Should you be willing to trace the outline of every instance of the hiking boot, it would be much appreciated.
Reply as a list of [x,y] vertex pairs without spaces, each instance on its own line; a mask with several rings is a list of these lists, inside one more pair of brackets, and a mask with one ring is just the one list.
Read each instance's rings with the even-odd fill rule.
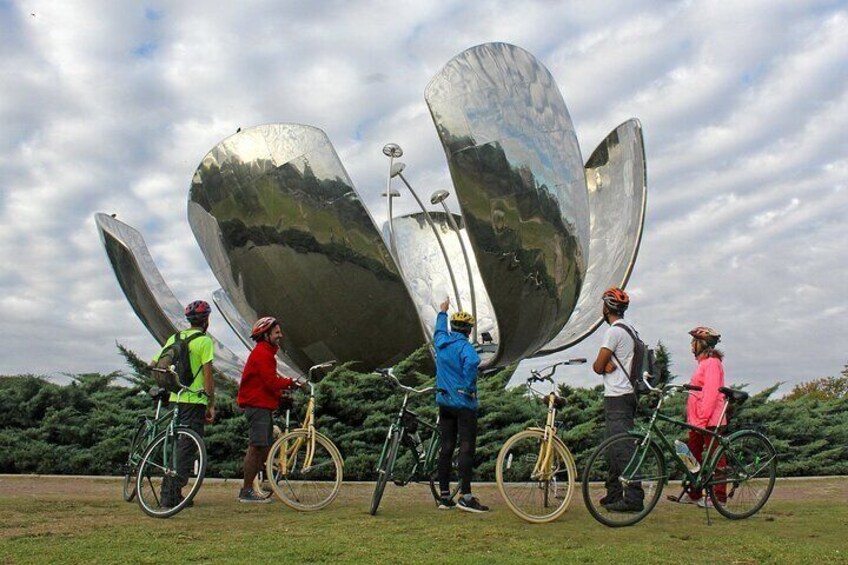
[[238,498],[239,502],[248,503],[267,503],[271,502],[270,498],[265,498],[258,494],[251,488],[246,489],[242,488],[240,491]]
[[628,501],[624,499],[619,500],[605,506],[606,510],[613,512],[627,513],[628,512],[641,512],[644,508],[643,504],[640,500],[639,502]]
[[489,507],[482,505],[476,497],[471,497],[470,500],[466,500],[464,497],[459,499],[459,500],[456,504],[459,509],[464,511],[478,513],[483,513],[489,511]]
[[457,506],[456,502],[449,498],[444,497],[439,500],[438,509],[443,510],[451,510]]

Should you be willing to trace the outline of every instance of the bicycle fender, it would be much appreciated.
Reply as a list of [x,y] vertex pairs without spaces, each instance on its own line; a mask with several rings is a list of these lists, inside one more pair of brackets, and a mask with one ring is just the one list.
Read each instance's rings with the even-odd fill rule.
[[316,437],[319,437],[323,439],[330,445],[334,448],[340,459],[342,463],[342,471],[345,465],[345,461],[337,447],[334,442],[333,442],[325,435],[319,432],[315,431]]

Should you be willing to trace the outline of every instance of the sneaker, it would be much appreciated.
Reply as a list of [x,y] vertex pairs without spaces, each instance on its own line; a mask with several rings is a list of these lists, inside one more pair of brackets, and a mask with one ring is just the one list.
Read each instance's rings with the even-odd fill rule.
[[270,502],[270,498],[263,497],[258,494],[251,488],[244,489],[243,487],[240,491],[238,498],[239,502],[248,503],[266,503]]
[[619,512],[623,513],[630,512],[641,512],[644,508],[642,501],[636,502],[627,501],[624,498],[617,501],[609,504],[605,506],[606,510],[613,512]]
[[456,502],[449,498],[441,498],[438,505],[438,509],[443,510],[451,510],[457,506]]
[[483,513],[489,511],[489,507],[481,504],[476,497],[471,497],[471,499],[467,501],[464,497],[459,499],[459,500],[456,504],[459,509],[464,511],[478,513]]
[[697,506],[701,508],[713,508],[713,505],[712,500],[706,497],[703,497],[697,501]]

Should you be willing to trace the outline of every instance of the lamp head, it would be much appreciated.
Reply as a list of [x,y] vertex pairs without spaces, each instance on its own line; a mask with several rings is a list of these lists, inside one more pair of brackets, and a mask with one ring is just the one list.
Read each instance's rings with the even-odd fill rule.
[[384,146],[382,152],[387,156],[393,158],[398,158],[403,155],[403,151],[400,146],[394,143],[389,143]]
[[433,192],[430,199],[431,204],[435,205],[441,203],[445,200],[450,196],[449,192],[445,190],[438,190]]
[[[395,189],[392,189],[389,194],[389,196],[393,198],[401,196],[399,191]],[[386,197],[388,195],[384,191],[381,195],[382,197]]]
[[393,178],[399,175],[405,168],[405,163],[401,162],[394,162],[391,168],[391,177]]

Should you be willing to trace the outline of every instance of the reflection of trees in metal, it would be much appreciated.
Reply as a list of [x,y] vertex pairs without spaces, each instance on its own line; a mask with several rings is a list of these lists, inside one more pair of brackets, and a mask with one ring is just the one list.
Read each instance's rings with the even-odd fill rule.
[[331,359],[358,360],[371,367],[400,360],[425,342],[415,308],[400,274],[324,132],[307,126],[276,124],[243,130],[220,144],[205,157],[196,173],[190,196],[190,224],[218,279],[242,317],[272,315],[279,319],[286,338],[283,344],[285,352],[300,369]]
[[603,291],[611,286],[625,287],[634,266],[644,224],[647,188],[643,138],[639,120],[631,119],[617,127],[595,150],[587,162],[586,169],[590,214],[590,263],[577,305],[563,330],[537,354],[544,355],[573,346],[592,334],[602,322],[600,297]]
[[[592,333],[600,324],[600,294],[607,286],[626,284],[636,258],[644,219],[646,186],[641,129],[636,119],[621,125],[596,149],[584,168],[571,118],[552,76],[530,53],[512,45],[493,43],[471,48],[453,58],[428,84],[425,97],[446,155],[472,259],[454,293],[465,301],[470,271],[480,301],[478,330],[494,334],[484,366],[502,365],[569,347]],[[286,336],[282,357],[301,373],[311,365],[331,359],[362,361],[366,367],[390,364],[406,356],[426,341],[420,330],[431,331],[436,304],[447,296],[444,258],[436,251],[437,240],[414,215],[398,219],[398,243],[406,236],[412,252],[400,244],[395,258],[390,254],[324,132],[310,126],[275,124],[246,129],[222,141],[205,156],[193,178],[188,207],[189,222],[227,301],[227,320],[237,330],[263,314],[277,317]],[[122,287],[145,325],[155,336],[167,331],[156,292],[119,275]],[[103,241],[113,265],[131,261],[105,236]],[[447,238],[457,249],[445,251],[458,276],[462,259],[457,238]],[[392,159],[403,154],[399,149],[389,162],[389,180],[394,174]],[[122,267],[128,273],[148,270]],[[388,179],[387,200],[393,193]]]
[[[126,297],[136,314],[160,345],[164,345],[165,341],[177,331],[186,329],[190,326],[185,319],[183,307],[167,285],[155,265],[141,234],[130,226],[105,214],[95,214],[95,220],[108,257],[118,281]],[[215,367],[227,376],[233,379],[240,378],[243,360],[211,335],[207,333],[213,340],[215,347]]]
[[582,161],[568,112],[551,74],[528,52],[507,44],[486,44],[466,50],[452,59],[427,86],[425,96],[447,157],[450,171],[482,276],[493,305],[501,335],[501,345],[496,364],[517,361],[538,351],[562,329],[576,304],[588,264],[588,207]]

